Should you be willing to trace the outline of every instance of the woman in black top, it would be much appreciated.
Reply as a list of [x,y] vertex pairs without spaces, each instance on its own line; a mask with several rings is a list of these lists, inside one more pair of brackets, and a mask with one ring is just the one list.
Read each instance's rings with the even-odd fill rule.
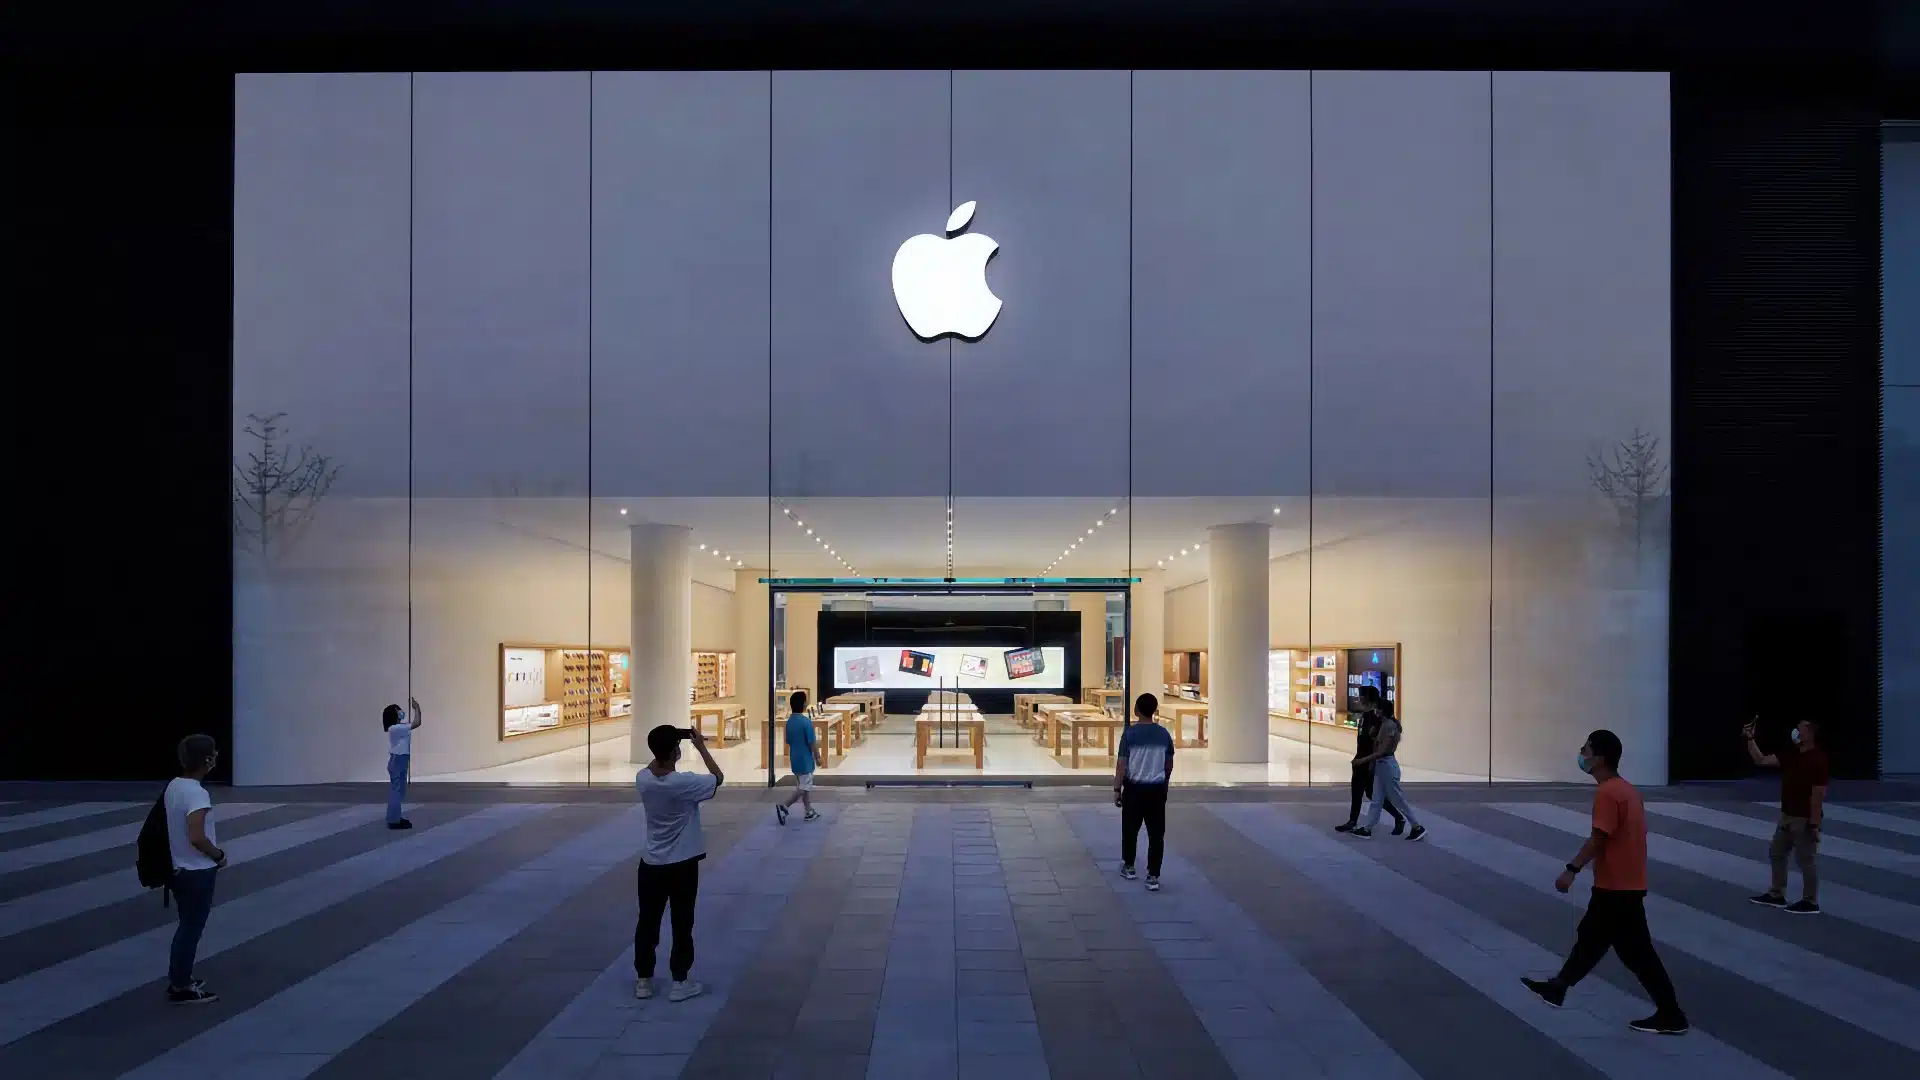
[[[1385,701],[1369,702],[1363,697],[1366,706],[1359,718],[1355,761],[1371,756],[1384,719],[1390,706]],[[1350,812],[1347,821],[1335,827],[1335,831],[1343,833],[1352,831],[1358,823],[1361,807],[1372,788],[1373,780],[1373,763],[1353,764],[1350,788]],[[1389,802],[1384,809],[1394,820],[1392,835],[1401,835],[1405,828],[1405,818]]]

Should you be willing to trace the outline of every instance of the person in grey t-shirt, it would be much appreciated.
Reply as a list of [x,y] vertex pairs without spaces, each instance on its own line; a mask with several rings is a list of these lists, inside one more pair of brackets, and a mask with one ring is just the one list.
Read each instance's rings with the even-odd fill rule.
[[[648,836],[637,871],[639,915],[634,934],[635,997],[650,998],[654,991],[653,975],[662,916],[671,908],[670,1001],[679,1002],[701,994],[704,987],[688,978],[694,957],[693,928],[700,862],[707,855],[700,819],[700,803],[712,798],[725,775],[708,750],[700,728],[682,729],[663,724],[651,730],[646,740],[655,759],[636,775],[636,787],[646,812]],[[707,775],[678,771],[681,739],[690,739],[707,769]]]

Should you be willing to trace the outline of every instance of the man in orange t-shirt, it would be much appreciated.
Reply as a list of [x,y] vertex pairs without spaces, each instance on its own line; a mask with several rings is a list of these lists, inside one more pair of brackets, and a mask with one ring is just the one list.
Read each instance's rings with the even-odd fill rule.
[[1578,928],[1576,944],[1558,974],[1549,980],[1522,979],[1525,985],[1549,1004],[1560,1008],[1568,990],[1586,976],[1612,948],[1654,1001],[1656,1013],[1629,1026],[1647,1033],[1676,1035],[1686,1033],[1689,1025],[1668,975],[1653,946],[1644,908],[1647,885],[1647,833],[1642,797],[1617,771],[1624,748],[1614,732],[1596,729],[1579,752],[1578,766],[1597,780],[1591,835],[1554,884],[1558,892],[1567,893],[1580,871],[1590,863],[1595,871],[1590,904]]

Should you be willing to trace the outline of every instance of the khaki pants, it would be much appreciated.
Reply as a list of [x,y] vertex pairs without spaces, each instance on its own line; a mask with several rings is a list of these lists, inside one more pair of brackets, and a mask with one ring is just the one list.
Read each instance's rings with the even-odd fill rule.
[[1791,853],[1795,856],[1802,876],[1804,900],[1817,903],[1817,880],[1816,863],[1817,841],[1815,832],[1809,828],[1809,818],[1781,814],[1770,847],[1770,856],[1772,876],[1770,892],[1774,895],[1784,897],[1788,881],[1787,857]]

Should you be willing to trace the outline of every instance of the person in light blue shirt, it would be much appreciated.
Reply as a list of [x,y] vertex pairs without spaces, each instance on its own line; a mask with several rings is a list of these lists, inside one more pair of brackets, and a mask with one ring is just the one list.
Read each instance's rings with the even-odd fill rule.
[[1144,823],[1148,836],[1146,889],[1158,892],[1164,845],[1166,803],[1174,761],[1175,747],[1170,732],[1156,721],[1158,701],[1154,694],[1141,694],[1135,703],[1135,718],[1121,737],[1117,750],[1114,790],[1117,804],[1122,810],[1122,878],[1134,880],[1138,832]]
[[777,820],[782,825],[786,824],[791,806],[798,799],[804,806],[803,820],[815,820],[821,815],[812,807],[811,798],[817,761],[817,736],[808,709],[809,703],[806,691],[794,691],[789,698],[790,713],[785,725],[784,739],[789,750],[790,765],[794,780],[794,790],[774,807]]

